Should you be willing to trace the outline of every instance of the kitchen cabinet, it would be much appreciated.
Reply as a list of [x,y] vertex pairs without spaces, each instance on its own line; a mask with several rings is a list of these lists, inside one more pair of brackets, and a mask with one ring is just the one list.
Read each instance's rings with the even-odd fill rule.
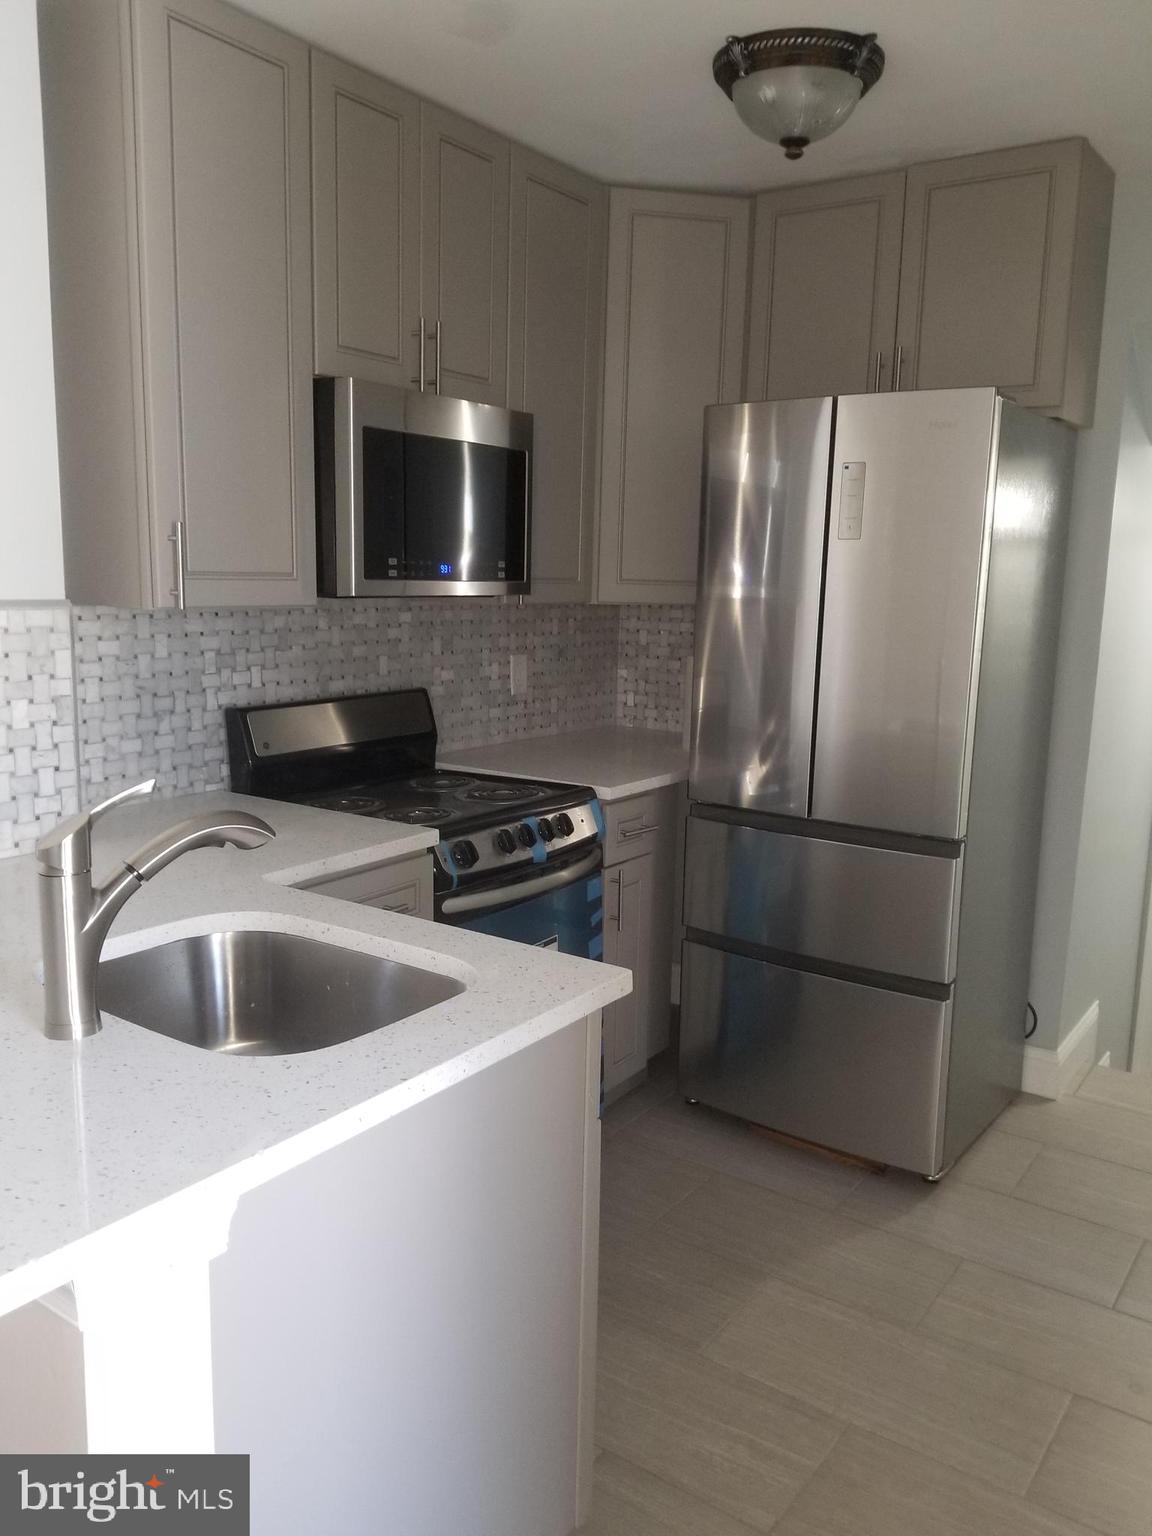
[[674,887],[682,792],[678,786],[605,803],[605,858],[604,959],[633,971],[633,993],[604,1010],[604,1092],[610,1096],[645,1072],[648,1060],[669,1044],[673,955],[678,946],[675,930],[678,918]]
[[910,166],[903,172],[769,192],[757,198],[749,332],[748,393],[751,398],[793,398],[889,389],[927,389],[995,385],[1019,403],[1083,426],[1092,420],[1104,294],[1113,176],[1084,139],[1071,139]]
[[929,389],[995,384],[1013,399],[1082,426],[1090,424],[1093,411],[1104,291],[1113,176],[1084,139],[1071,139],[914,166],[908,171],[897,339],[903,361],[902,388]]
[[80,7],[61,0],[41,5],[42,61],[67,593],[75,601],[145,607],[304,602],[315,597],[312,450],[308,50],[303,43],[216,0],[94,0]]
[[418,379],[420,360],[420,99],[349,64],[314,50],[311,56],[311,90],[315,367],[319,374],[351,375],[406,388]]
[[409,916],[433,920],[433,880],[432,857],[430,853],[411,856],[342,875],[324,877],[300,887],[322,895]]
[[599,184],[532,151],[513,144],[511,156],[509,367],[508,404],[533,414],[532,598],[547,601],[586,601],[590,595],[595,511],[607,225],[607,191]]
[[771,191],[756,197],[748,338],[747,397],[751,399],[804,398],[891,388],[895,339],[905,187],[904,172]]
[[507,399],[508,239],[510,144],[505,138],[425,101],[421,105],[422,249],[421,300],[425,324],[433,339],[426,342],[429,382],[449,396],[503,406]]
[[699,522],[702,412],[710,404],[741,398],[750,205],[746,198],[613,188],[610,209],[604,401],[596,597],[601,602],[694,602]]

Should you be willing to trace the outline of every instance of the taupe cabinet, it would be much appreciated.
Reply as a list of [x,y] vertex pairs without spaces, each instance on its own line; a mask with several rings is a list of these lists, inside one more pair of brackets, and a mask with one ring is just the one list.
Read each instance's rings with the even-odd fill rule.
[[417,379],[420,362],[420,103],[417,97],[348,64],[313,50],[311,58],[315,369],[319,374],[351,375],[406,388]]
[[891,387],[899,285],[905,175],[901,172],[766,193],[756,198],[746,394],[752,399],[783,399],[817,397]]
[[741,398],[750,203],[745,198],[613,188],[611,195],[597,588],[599,602],[692,602],[695,596],[703,409],[708,405]]
[[532,563],[532,599],[546,601],[585,601],[590,596],[596,503],[608,193],[601,185],[531,151],[513,144],[511,166],[509,406],[532,413],[534,419]]
[[301,602],[315,597],[311,405],[308,53],[304,44],[216,0],[41,0],[41,42],[67,590],[73,600],[134,607]]
[[347,373],[407,388],[419,383],[455,397],[505,405],[507,394],[509,141],[344,62],[314,51],[312,57],[312,160],[315,267],[315,356],[317,373]]
[[683,811],[679,790],[675,786],[605,804],[604,949],[605,960],[633,971],[633,993],[603,1011],[604,1091],[610,1096],[645,1072],[649,1058],[666,1048],[669,1038],[673,949],[676,922],[674,876]]
[[899,388],[933,389],[994,384],[1019,403],[1083,426],[1091,424],[1107,258],[1113,174],[1083,139],[1071,139],[912,166],[905,172],[766,193],[757,198],[749,340],[748,393],[755,398],[783,398]]

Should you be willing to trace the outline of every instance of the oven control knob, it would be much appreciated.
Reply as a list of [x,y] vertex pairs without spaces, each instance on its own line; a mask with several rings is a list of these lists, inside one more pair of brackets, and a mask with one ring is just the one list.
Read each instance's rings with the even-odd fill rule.
[[555,833],[552,823],[547,817],[540,817],[538,820],[538,828],[540,837],[545,843],[549,843],[553,840]]
[[535,832],[528,823],[522,823],[517,829],[517,837],[521,846],[527,849],[535,846],[537,840]]
[[469,869],[478,862],[479,855],[474,843],[468,840],[456,841],[452,846],[451,852],[454,863],[461,869]]
[[515,851],[517,846],[515,836],[510,828],[502,828],[495,834],[494,843],[497,850],[503,853],[511,853]]
[[554,820],[555,829],[560,836],[570,836],[575,830],[573,821],[567,813],[560,813]]

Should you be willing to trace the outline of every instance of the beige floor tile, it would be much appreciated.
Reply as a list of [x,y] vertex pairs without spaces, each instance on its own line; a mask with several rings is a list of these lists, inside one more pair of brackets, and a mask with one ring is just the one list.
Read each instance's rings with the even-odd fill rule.
[[866,1433],[849,1431],[773,1531],[775,1536],[1091,1536],[1085,1529],[1030,1503],[1018,1495],[997,1490],[918,1453]]
[[1152,1174],[1055,1148],[1048,1148],[1043,1151],[1023,1176],[1014,1193],[1015,1197],[1147,1239],[1152,1239]]
[[997,1121],[997,1130],[1146,1171],[1152,1171],[1152,1116],[1136,1111],[1119,1109],[1081,1097],[1074,1096],[1057,1101],[1027,1099],[1010,1106]]
[[614,1222],[603,1227],[600,1258],[600,1304],[642,1324],[647,1330],[665,1333],[692,1344],[705,1343],[755,1293],[765,1276],[762,1266],[754,1266],[690,1243],[664,1228],[662,1224]]
[[1152,1245],[1146,1244],[1139,1254],[1116,1303],[1117,1310],[1152,1322]]
[[1133,1073],[1098,1067],[1090,1072],[1077,1090],[1077,1097],[1121,1108],[1152,1115],[1152,1075]]
[[1028,1495],[1033,1501],[1092,1526],[1110,1536],[1147,1536],[1152,1529],[1152,1425],[1085,1400],[1074,1399]]
[[615,1456],[606,1453],[596,1461],[592,1518],[583,1528],[584,1536],[747,1536],[751,1528],[678,1488]]
[[602,1144],[601,1187],[601,1211],[605,1217],[633,1221],[652,1220],[664,1213],[709,1177],[706,1170],[672,1157],[637,1140],[629,1130],[607,1139]]
[[669,1211],[659,1225],[687,1241],[848,1304],[862,1312],[893,1322],[911,1324],[918,1320],[954,1272],[956,1259],[916,1242],[863,1225],[836,1211],[826,1211],[718,1174]]
[[985,1133],[959,1161],[947,1177],[949,1182],[960,1181],[1006,1194],[1013,1191],[1026,1171],[1042,1149],[1042,1144],[991,1129]]
[[597,1413],[597,1442],[606,1449],[692,1493],[758,1531],[767,1532],[839,1438],[842,1426],[744,1375],[609,1317],[602,1326]]
[[641,1117],[670,1097],[675,1092],[675,1077],[672,1071],[663,1066],[654,1067],[650,1063],[650,1076],[645,1082],[607,1107],[602,1114],[602,1129],[606,1138],[634,1125]]
[[743,1309],[704,1350],[705,1355],[859,1428],[875,1431],[998,1487],[1023,1493],[1033,1475],[1067,1405],[1069,1394],[977,1359],[936,1339],[871,1319],[838,1304],[777,1282],[768,1282],[756,1300]]
[[789,1146],[739,1120],[700,1106],[687,1106],[679,1096],[670,1097],[636,1124],[636,1133],[647,1142],[681,1158],[813,1204],[829,1207],[839,1204],[865,1175],[862,1170],[819,1152]]
[[972,1356],[997,1362],[1050,1385],[1152,1421],[1152,1324],[983,1266],[965,1264],[934,1303],[920,1327],[922,1332],[965,1348]]
[[932,1245],[962,1258],[984,1263],[1110,1306],[1118,1295],[1138,1250],[1138,1238],[969,1184],[944,1182],[933,1187],[911,1176],[892,1172],[866,1181],[845,1202],[842,1213]]

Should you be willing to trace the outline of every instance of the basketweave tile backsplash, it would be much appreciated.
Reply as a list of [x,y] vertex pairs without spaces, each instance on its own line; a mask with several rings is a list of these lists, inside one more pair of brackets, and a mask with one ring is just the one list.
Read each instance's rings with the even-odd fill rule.
[[[60,605],[0,609],[0,853],[25,851],[63,814],[153,775],[167,795],[219,787],[226,782],[224,706],[421,685],[429,687],[443,746],[455,746],[611,722],[675,730],[681,728],[685,658],[691,654],[691,608],[517,605],[482,599],[415,603],[341,602],[308,607],[141,612]],[[509,655],[528,657],[528,690],[515,698],[509,692]]]
[[70,614],[66,605],[0,608],[0,854],[26,850],[61,818],[77,809],[78,780]]

